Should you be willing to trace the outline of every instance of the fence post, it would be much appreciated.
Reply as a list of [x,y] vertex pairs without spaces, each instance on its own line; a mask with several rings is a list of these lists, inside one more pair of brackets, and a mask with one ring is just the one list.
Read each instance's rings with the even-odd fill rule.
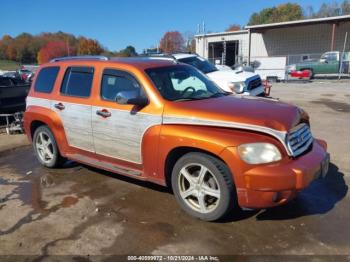
[[342,71],[343,65],[343,57],[345,52],[347,40],[348,35],[348,31],[347,33],[346,31],[345,36],[343,50],[343,51],[340,55],[340,60],[339,58],[340,62],[339,71],[338,80],[342,79],[341,78]]

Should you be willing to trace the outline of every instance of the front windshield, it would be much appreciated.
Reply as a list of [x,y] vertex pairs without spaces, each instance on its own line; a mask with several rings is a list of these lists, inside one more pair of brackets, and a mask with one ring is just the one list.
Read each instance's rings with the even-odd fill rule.
[[195,67],[196,68],[202,72],[206,74],[211,72],[218,71],[218,70],[215,66],[205,59],[204,59],[200,57],[194,56],[192,57],[178,59],[179,62],[185,63]]
[[204,99],[226,95],[226,93],[218,87],[204,75],[200,72],[194,68],[189,66],[183,65],[178,65],[174,66],[155,68],[147,69],[145,70],[162,96],[164,98],[171,101],[175,101],[196,100]]

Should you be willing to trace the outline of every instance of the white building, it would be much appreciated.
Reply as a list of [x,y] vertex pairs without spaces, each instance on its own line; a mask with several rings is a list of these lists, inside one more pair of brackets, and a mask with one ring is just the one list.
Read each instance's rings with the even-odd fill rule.
[[[327,51],[342,51],[344,46],[345,34],[348,31],[350,40],[350,15],[342,16],[303,20],[251,26],[246,26],[244,30],[233,32],[225,32],[196,35],[196,52],[213,62],[219,62],[231,66],[242,62],[257,61],[263,65],[265,61],[269,61],[270,67],[279,66],[284,61],[285,65],[294,63],[311,58],[319,58],[321,54]],[[349,39],[346,46],[346,51],[350,51],[350,43]],[[266,58],[276,58],[274,61]]]

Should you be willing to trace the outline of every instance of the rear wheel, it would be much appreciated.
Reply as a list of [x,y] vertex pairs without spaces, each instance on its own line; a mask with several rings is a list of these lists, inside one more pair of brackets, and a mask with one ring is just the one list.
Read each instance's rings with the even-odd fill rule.
[[52,168],[56,167],[62,164],[64,160],[60,154],[57,145],[56,141],[50,129],[46,126],[40,126],[35,130],[33,138],[33,145],[35,153],[37,158],[41,164],[47,167]]
[[208,221],[213,221],[223,217],[236,206],[237,201],[231,174],[226,165],[220,160],[207,154],[199,153],[188,153],[179,159],[175,165],[172,174],[172,187],[177,201],[186,212],[192,216]]

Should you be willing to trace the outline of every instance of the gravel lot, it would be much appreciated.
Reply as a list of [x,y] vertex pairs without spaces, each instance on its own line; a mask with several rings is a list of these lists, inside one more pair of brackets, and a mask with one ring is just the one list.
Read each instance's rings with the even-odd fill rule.
[[[91,255],[172,254],[182,255],[189,254],[203,255],[208,254],[223,255],[228,254],[273,255],[271,254],[288,255],[350,255],[349,209],[348,184],[350,180],[350,141],[349,137],[350,119],[350,81],[317,81],[312,83],[304,84],[299,83],[275,84],[272,90],[272,96],[297,104],[310,113],[313,135],[323,138],[328,142],[332,160],[330,171],[326,179],[316,181],[299,195],[297,199],[284,206],[272,209],[238,213],[219,223],[207,223],[193,219],[182,212],[176,203],[174,198],[165,188],[125,178],[117,175],[72,163],[61,169],[49,170],[40,166],[34,157],[31,148],[23,141],[23,136],[9,137],[3,134],[0,137],[0,255],[52,255]],[[9,151],[10,146],[19,148]]]

